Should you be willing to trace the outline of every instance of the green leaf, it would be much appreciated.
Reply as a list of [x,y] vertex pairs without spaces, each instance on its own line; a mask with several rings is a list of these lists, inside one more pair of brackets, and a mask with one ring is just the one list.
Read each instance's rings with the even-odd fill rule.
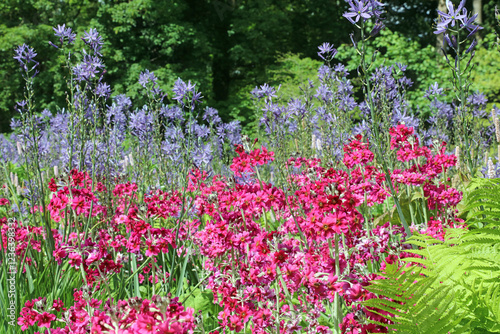
[[184,302],[184,306],[193,308],[197,312],[199,311],[206,312],[212,308],[213,302],[213,292],[210,290],[203,290],[203,291],[197,288],[188,299]]

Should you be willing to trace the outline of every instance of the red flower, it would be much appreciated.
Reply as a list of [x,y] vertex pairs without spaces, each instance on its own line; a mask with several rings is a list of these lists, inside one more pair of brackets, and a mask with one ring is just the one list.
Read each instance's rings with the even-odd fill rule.
[[156,324],[156,320],[151,316],[146,314],[140,314],[138,317],[134,327],[135,327],[135,333],[140,334],[144,334],[155,333],[157,330]]
[[54,321],[56,318],[57,317],[53,314],[49,314],[51,313],[44,312],[43,314],[39,314],[36,320],[38,321],[38,324],[36,324],[40,327],[44,327],[49,328],[50,326],[51,321]]

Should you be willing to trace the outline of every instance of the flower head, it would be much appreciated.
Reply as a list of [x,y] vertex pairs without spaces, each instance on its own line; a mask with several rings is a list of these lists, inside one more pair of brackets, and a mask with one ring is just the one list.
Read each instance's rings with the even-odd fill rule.
[[38,64],[38,62],[34,60],[34,58],[37,54],[34,50],[34,49],[25,44],[22,44],[15,49],[15,54],[14,59],[17,59],[24,71],[28,72],[28,69],[27,65],[31,63],[32,63],[36,64],[30,69],[33,70]]
[[63,25],[58,25],[57,28],[53,27],[54,32],[55,30],[55,36],[60,38],[60,43],[62,47],[63,43],[66,38],[68,42],[68,45],[74,43],[76,36],[76,34],[72,33],[72,29],[70,28],[66,28],[64,23]]
[[[451,28],[449,27],[453,28],[457,25],[456,30],[461,30],[465,29],[469,31],[467,38],[470,38],[483,28],[478,25],[474,24],[478,14],[473,15],[469,16],[466,8],[465,7],[465,0],[462,0],[456,9],[454,7],[451,1],[447,1],[447,5],[448,13],[438,11],[440,18],[440,22],[438,22],[436,29],[434,32],[435,34],[439,34],[447,32]],[[461,24],[457,24],[458,21]]]
[[102,55],[99,52],[102,47],[103,43],[102,38],[99,34],[96,29],[92,28],[87,32],[86,30],[84,33],[84,37],[82,37],[82,39],[86,44],[90,46],[94,53],[100,56]]
[[333,59],[337,53],[337,50],[329,43],[324,43],[318,47],[320,51],[318,52],[318,56],[324,60],[325,60],[329,61]]
[[354,2],[350,0],[348,3],[350,6],[349,11],[343,14],[343,16],[349,20],[353,24],[358,22],[360,18],[366,19],[370,19],[372,16],[369,10],[369,5],[368,1],[360,0],[354,0]]
[[[465,3],[465,0],[462,0],[459,5],[455,10],[453,5],[450,0],[447,4],[448,13],[446,13],[439,11],[438,12],[441,18],[441,22],[440,23],[442,27],[447,27],[451,22],[451,27],[455,26],[457,20],[461,20],[466,18],[467,11],[464,7]],[[461,10],[464,9],[464,11]]]

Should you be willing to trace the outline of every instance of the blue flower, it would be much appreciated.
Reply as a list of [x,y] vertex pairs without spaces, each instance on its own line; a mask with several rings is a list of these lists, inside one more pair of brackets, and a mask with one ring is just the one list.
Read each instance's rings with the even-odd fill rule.
[[203,115],[203,120],[207,121],[212,124],[218,124],[222,122],[221,118],[218,115],[218,111],[215,109],[210,107],[206,107],[205,112]]
[[435,82],[435,83],[431,85],[427,91],[425,92],[424,97],[427,98],[434,96],[438,96],[443,95],[443,89],[439,87],[437,82]]
[[95,89],[94,92],[98,97],[105,97],[106,99],[109,98],[110,94],[111,94],[111,90],[109,85],[105,83],[98,83],[98,84]]
[[104,65],[99,57],[95,56],[92,56],[85,54],[82,62],[78,64],[73,67],[73,73],[75,76],[75,80],[79,82],[85,80],[89,80],[96,77],[100,68],[104,68]]
[[330,61],[334,58],[337,53],[337,50],[329,43],[324,43],[318,47],[320,51],[318,52],[318,56],[324,60],[326,61]]
[[66,38],[68,40],[68,44],[73,44],[75,40],[76,36],[76,34],[72,33],[72,29],[70,28],[66,28],[64,23],[62,26],[58,24],[57,28],[53,27],[54,32],[55,30],[55,36],[60,38],[60,43],[62,47],[63,43]]
[[440,23],[441,27],[446,27],[446,29],[451,22],[451,27],[455,26],[457,20],[461,20],[466,18],[466,10],[461,13],[463,14],[460,13],[464,7],[465,3],[465,0],[462,0],[456,10],[454,8],[453,4],[450,2],[447,3],[448,13],[446,13],[439,11],[438,12],[441,18],[441,22]]
[[99,52],[102,47],[103,43],[102,38],[98,33],[96,29],[91,28],[88,32],[86,30],[84,33],[84,37],[82,37],[82,40],[93,50],[96,55],[102,56]]
[[213,158],[211,145],[209,144],[202,144],[201,146],[192,151],[192,156],[194,164],[200,169],[210,164]]
[[270,86],[266,83],[265,84],[260,86],[260,88],[256,87],[251,91],[251,94],[256,98],[260,99],[264,97],[268,98],[277,97],[275,88]]
[[372,17],[369,10],[369,3],[362,0],[354,0],[354,4],[352,1],[348,1],[349,6],[350,4],[349,12],[346,12],[342,15],[346,18],[353,24],[358,22],[360,18],[366,19],[370,19]]
[[29,70],[31,70],[35,69],[38,64],[39,63],[33,59],[37,56],[37,54],[34,50],[34,49],[25,44],[22,44],[15,49],[15,54],[14,59],[18,60],[18,61],[25,72],[29,72],[27,65],[31,63],[32,63],[36,64]]

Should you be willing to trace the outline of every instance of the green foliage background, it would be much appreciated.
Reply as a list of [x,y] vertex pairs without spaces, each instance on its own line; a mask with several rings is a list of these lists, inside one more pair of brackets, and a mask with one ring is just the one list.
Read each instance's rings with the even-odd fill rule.
[[[295,86],[315,77],[319,62],[317,46],[324,42],[330,42],[340,48],[339,59],[348,64],[355,77],[355,57],[350,46],[349,33],[353,30],[348,21],[341,16],[348,6],[342,0],[101,0],[2,0],[0,6],[0,132],[10,132],[10,119],[15,113],[14,108],[15,102],[23,99],[23,84],[17,63],[13,58],[15,48],[25,42],[36,50],[40,73],[35,84],[38,111],[47,108],[53,112],[65,105],[66,93],[65,77],[70,73],[64,68],[65,58],[47,43],[55,40],[52,27],[62,24],[69,26],[80,36],[90,28],[96,28],[103,37],[105,44],[102,51],[107,70],[104,79],[114,90],[114,94],[126,93],[138,107],[145,103],[145,97],[139,93],[138,75],[145,68],[155,72],[163,89],[168,91],[178,77],[197,83],[205,98],[206,103],[218,109],[225,121],[236,118],[243,122],[247,132],[251,132],[257,118],[249,93],[251,89],[266,82],[275,85],[282,84],[283,98],[293,96]],[[416,84],[408,93],[413,107],[421,102],[424,88],[435,81],[446,86],[447,82],[443,65],[435,50],[435,36],[432,32],[433,21],[436,16],[437,1],[412,0],[408,1],[387,0],[387,30],[375,40],[374,45],[380,52],[388,65],[395,61],[409,64],[409,76]],[[494,0],[483,0],[483,10],[484,40],[477,52],[477,68],[474,75],[475,88],[483,91],[491,101],[499,101],[500,82],[494,74],[498,68],[500,54],[494,51],[494,35],[488,35],[494,24]],[[76,48],[81,48],[83,42],[79,40]]]

